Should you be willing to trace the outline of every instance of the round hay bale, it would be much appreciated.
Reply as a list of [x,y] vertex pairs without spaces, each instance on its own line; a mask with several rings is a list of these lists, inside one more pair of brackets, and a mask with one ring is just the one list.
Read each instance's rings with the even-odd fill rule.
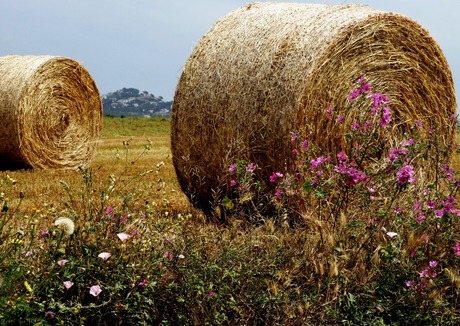
[[[360,76],[364,75],[374,91],[390,97],[393,122],[397,125],[385,136],[389,146],[398,142],[398,138],[419,119],[427,121],[426,128],[436,128],[444,148],[449,149],[453,141],[454,128],[448,118],[456,112],[456,101],[451,72],[441,49],[425,29],[411,19],[396,13],[378,11],[366,6],[281,3],[252,3],[232,12],[217,22],[199,41],[186,63],[176,89],[172,111],[172,132],[171,145],[176,173],[182,189],[195,205],[208,210],[224,196],[230,194],[228,166],[236,158],[259,164],[262,179],[267,181],[270,172],[290,170],[290,131],[297,131],[325,150],[335,153],[346,145],[341,129],[331,126],[336,122],[327,119],[325,112],[330,105],[336,110],[344,110],[348,96]],[[360,112],[347,112],[347,120]]]
[[33,168],[74,168],[88,164],[94,152],[101,133],[102,125],[102,104],[97,86],[85,68],[77,62],[67,58],[51,56],[11,56],[0,57],[0,167],[4,169]]

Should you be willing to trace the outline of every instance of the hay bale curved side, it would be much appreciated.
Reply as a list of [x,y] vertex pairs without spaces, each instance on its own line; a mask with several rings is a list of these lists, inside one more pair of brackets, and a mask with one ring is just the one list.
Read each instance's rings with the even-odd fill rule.
[[[290,170],[290,131],[297,130],[325,149],[335,152],[345,145],[339,130],[326,119],[325,110],[330,104],[337,110],[343,110],[345,101],[356,80],[364,73],[375,91],[391,96],[391,106],[401,130],[413,125],[414,119],[428,117],[437,123],[447,147],[452,141],[454,129],[443,124],[456,109],[455,97],[451,72],[440,48],[424,29],[408,18],[397,14],[381,12],[366,6],[277,3],[256,3],[242,7],[219,20],[200,40],[187,61],[177,86],[172,109],[172,130],[171,145],[175,169],[182,189],[195,205],[207,210],[224,195],[229,195],[228,165],[236,158],[257,163],[261,168],[259,177],[266,181],[270,172]],[[384,136],[393,139],[387,143],[395,142],[402,134],[395,132]],[[351,120],[360,110],[348,113],[347,119]]]
[[97,86],[86,69],[76,61],[67,58],[51,56],[11,56],[0,57],[0,167],[4,169],[31,168],[74,168],[88,165],[94,153],[101,134],[102,124],[102,104]]

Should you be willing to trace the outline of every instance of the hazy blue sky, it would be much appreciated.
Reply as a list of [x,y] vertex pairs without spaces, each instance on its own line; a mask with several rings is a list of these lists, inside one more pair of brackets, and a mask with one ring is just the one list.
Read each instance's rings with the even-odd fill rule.
[[[102,94],[125,87],[132,87],[148,91],[169,100],[173,98],[174,90],[183,66],[191,51],[198,41],[217,20],[226,14],[252,1],[232,0],[44,0],[0,0],[0,55],[15,54],[47,54],[64,56],[78,60],[87,68],[95,80]],[[366,4],[377,9],[402,13],[415,20],[428,30],[441,47],[449,62],[457,89],[460,83],[460,0],[373,0],[351,1],[338,0],[308,1],[298,0],[294,2],[335,4],[356,3]]]

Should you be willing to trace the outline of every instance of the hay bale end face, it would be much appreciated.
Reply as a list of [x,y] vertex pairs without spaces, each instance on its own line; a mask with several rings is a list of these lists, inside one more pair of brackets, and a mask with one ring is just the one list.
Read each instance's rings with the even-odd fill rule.
[[[365,76],[373,90],[390,97],[393,121],[397,124],[385,138],[389,146],[396,144],[404,132],[418,120],[427,121],[427,128],[436,128],[444,147],[448,150],[453,141],[454,129],[448,118],[456,112],[455,92],[449,66],[439,46],[421,26],[407,17],[394,13],[378,11],[366,6],[281,3],[253,3],[236,10],[220,20],[203,36],[189,57],[177,86],[173,104],[171,145],[174,164],[179,182],[183,190],[196,206],[208,209],[231,191],[228,182],[228,165],[237,158],[258,164],[261,168],[261,178],[267,181],[270,172],[290,170],[290,131],[298,131],[325,150],[336,152],[346,145],[341,131],[326,118],[325,110],[331,105],[336,110],[343,110],[350,92],[361,75]],[[353,120],[353,115],[359,114],[360,108],[346,114],[348,119]]]
[[52,56],[11,56],[0,57],[0,168],[5,169],[32,168],[74,168],[87,165],[92,157],[101,134],[102,124],[102,105],[98,89],[90,75],[82,65],[71,59]]

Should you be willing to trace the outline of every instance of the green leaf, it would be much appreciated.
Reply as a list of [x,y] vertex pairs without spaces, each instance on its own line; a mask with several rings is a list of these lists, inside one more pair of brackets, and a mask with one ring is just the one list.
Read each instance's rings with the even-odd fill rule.
[[234,204],[232,200],[227,197],[226,197],[224,198],[223,198],[221,203],[223,207],[224,207],[231,210],[232,209],[234,208]]

